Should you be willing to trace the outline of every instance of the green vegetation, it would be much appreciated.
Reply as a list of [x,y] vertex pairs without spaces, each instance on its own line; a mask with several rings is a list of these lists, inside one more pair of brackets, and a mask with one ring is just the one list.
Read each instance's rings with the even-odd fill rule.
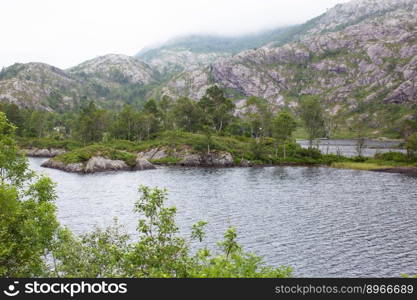
[[16,128],[8,122],[4,114],[0,112],[0,277],[23,277],[42,276],[46,263],[43,258],[47,251],[51,249],[53,236],[58,227],[55,215],[56,209],[53,203],[55,198],[54,185],[49,178],[35,176],[28,168],[26,159],[21,155],[13,137]]
[[349,169],[362,170],[372,170],[383,169],[393,167],[391,166],[386,166],[375,163],[357,162],[336,162],[331,164],[331,166],[335,168]]
[[47,149],[56,148],[68,150],[73,150],[81,147],[83,145],[79,142],[74,140],[66,139],[60,140],[48,138],[29,138],[17,137],[16,140],[20,147],[25,148],[39,148],[39,149],[43,148]]
[[305,126],[306,131],[308,136],[310,148],[313,146],[313,141],[318,138],[323,137],[325,132],[325,126],[324,113],[320,103],[317,98],[311,96],[309,97],[304,97],[301,102],[300,109],[300,114]]
[[286,156],[286,144],[291,138],[297,126],[295,119],[288,113],[284,111],[277,115],[272,121],[272,134],[275,140],[275,150],[276,158],[278,155],[278,145],[280,142],[283,143],[283,154],[285,160]]
[[374,158],[367,158],[358,156],[350,159],[345,158],[344,161],[334,162],[330,165],[333,167],[338,168],[350,169],[365,170],[369,170],[386,169],[398,167],[410,167],[417,166],[417,156],[413,155],[412,156],[408,155],[398,152],[389,152],[381,154],[376,154]]
[[64,162],[66,164],[83,162],[87,161],[94,156],[99,156],[114,160],[122,160],[128,165],[132,167],[136,165],[136,156],[133,154],[125,151],[121,151],[113,148],[109,146],[95,144],[89,146],[71,151],[58,156],[56,160]]
[[237,242],[237,234],[235,228],[229,228],[224,235],[224,240],[218,243],[219,249],[216,253],[204,247],[190,254],[190,241],[203,242],[205,234],[204,229],[206,222],[201,221],[194,225],[190,237],[186,238],[179,235],[179,229],[175,222],[176,208],[164,206],[168,193],[163,190],[142,186],[138,189],[142,197],[135,203],[134,210],[138,215],[137,235],[133,237],[126,234],[121,226],[117,224],[105,229],[96,229],[90,233],[79,236],[74,235],[69,229],[61,227],[56,218],[56,213],[54,183],[47,177],[38,177],[29,170],[26,158],[21,155],[14,139],[15,127],[7,121],[4,113],[0,113],[0,277],[74,277],[91,278],[114,277],[139,277],[143,278],[156,277],[191,278],[224,277],[251,278],[261,277],[278,278],[291,276],[291,268],[283,266],[276,268],[266,266],[259,257],[245,252]]
[[[165,97],[158,101],[149,98],[140,109],[131,105],[126,105],[119,111],[105,110],[92,102],[88,102],[76,112],[62,114],[24,110],[9,104],[1,104],[0,108],[17,128],[16,132],[18,143],[24,148],[62,148],[70,151],[55,158],[65,163],[85,162],[95,155],[125,161],[128,165],[133,166],[138,152],[163,147],[166,151],[174,153],[184,149],[196,153],[209,153],[213,151],[223,151],[231,154],[235,163],[250,161],[254,165],[293,164],[328,165],[335,163],[352,163],[350,167],[358,167],[358,161],[335,155],[324,155],[313,149],[313,141],[318,138],[333,136],[340,121],[334,116],[325,112],[318,98],[314,96],[301,96],[298,108],[293,115],[287,107],[279,110],[263,98],[250,97],[243,106],[239,108],[239,114],[235,115],[235,105],[218,86],[213,86],[207,90],[205,95],[198,102],[185,97],[175,100]],[[403,122],[396,125],[406,140],[409,159],[416,156],[417,108],[413,108],[412,113]],[[370,136],[365,116],[353,117],[345,115],[350,118],[350,125],[345,128],[344,134],[358,139],[357,155],[361,157],[365,138]],[[171,165],[180,163],[180,158],[169,154],[166,158],[154,160],[154,163]],[[295,143],[294,136],[304,136],[310,140],[310,149],[303,149]],[[378,166],[393,165],[391,159],[375,157]],[[390,121],[390,115],[398,116],[398,110],[388,105],[391,112],[383,118]],[[370,102],[357,107],[358,112],[367,111],[361,106],[375,105]],[[411,163],[395,161],[396,164],[408,165]],[[366,169],[372,166],[361,166]]]

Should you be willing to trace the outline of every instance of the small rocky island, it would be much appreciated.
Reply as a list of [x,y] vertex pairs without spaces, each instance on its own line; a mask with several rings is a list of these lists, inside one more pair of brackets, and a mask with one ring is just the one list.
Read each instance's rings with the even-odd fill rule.
[[135,166],[129,166],[125,161],[121,160],[114,160],[99,156],[95,156],[84,162],[72,163],[67,164],[61,161],[54,159],[50,159],[43,163],[42,166],[43,167],[58,169],[63,171],[77,173],[91,173],[111,171],[132,171],[153,169],[157,168],[146,159],[137,158]]

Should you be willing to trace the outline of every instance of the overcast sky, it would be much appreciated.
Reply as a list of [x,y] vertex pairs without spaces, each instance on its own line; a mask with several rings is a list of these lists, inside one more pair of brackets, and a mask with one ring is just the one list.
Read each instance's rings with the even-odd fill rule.
[[110,53],[135,54],[144,47],[181,35],[191,33],[214,33],[226,35],[233,35],[252,32],[284,25],[300,23],[319,15],[338,3],[347,2],[349,0],[0,0],[0,40],[0,67],[10,65],[16,62],[44,62],[62,68],[67,68],[97,56]]

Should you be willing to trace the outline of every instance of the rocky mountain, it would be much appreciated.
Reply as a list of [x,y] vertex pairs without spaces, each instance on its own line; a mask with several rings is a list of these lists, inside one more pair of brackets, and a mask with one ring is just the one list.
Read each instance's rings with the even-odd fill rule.
[[270,30],[266,30],[256,33],[233,37],[209,35],[191,35],[173,39],[159,46],[146,48],[140,51],[136,56],[139,59],[144,61],[155,68],[161,73],[171,75],[180,71],[191,71],[214,62],[220,58],[232,56],[242,51],[260,47],[270,43],[277,43],[282,42],[289,36],[293,36],[299,26],[289,26]]
[[381,0],[356,0],[333,8],[324,15],[307,23],[305,33],[297,35],[296,41],[277,47],[270,45],[254,50],[248,50],[228,58],[223,58],[203,68],[179,74],[166,84],[162,93],[172,96],[185,95],[197,99],[201,97],[209,85],[217,84],[226,89],[232,97],[239,99],[256,96],[268,99],[272,103],[281,106],[297,107],[300,97],[312,95],[323,99],[329,112],[346,120],[353,117],[369,119],[369,123],[377,129],[381,124],[380,119],[408,117],[402,108],[417,102],[417,0]]
[[21,64],[17,63],[0,72],[0,101],[4,102],[13,103],[20,107],[50,111],[59,110],[72,109],[80,98],[80,90],[82,90],[82,82],[64,71],[55,67],[41,63],[35,63]]
[[275,105],[295,108],[302,97],[317,97],[321,99],[330,114],[337,120],[341,120],[350,126],[356,120],[365,119],[376,132],[384,127],[396,128],[401,120],[408,117],[409,107],[417,102],[417,0],[355,0],[336,6],[320,16],[300,25],[277,29],[255,35],[232,38],[209,36],[189,36],[174,40],[160,46],[143,50],[135,57],[114,54],[98,57],[64,71],[41,63],[16,64],[0,72],[0,101],[12,102],[22,107],[59,111],[76,107],[91,98],[105,107],[116,108],[126,103],[139,103],[152,96],[157,98],[166,95],[176,98],[184,95],[198,100],[212,84],[216,84],[225,89],[228,95],[242,103],[251,95],[265,98]]
[[79,77],[93,79],[108,84],[130,84],[147,85],[156,82],[158,74],[149,66],[143,62],[127,55],[115,54],[110,54],[98,57],[87,61],[67,70],[69,74]]
[[0,101],[16,104],[20,107],[32,109],[52,111],[63,111],[73,109],[89,100],[94,100],[103,106],[110,107],[120,106],[127,102],[131,103],[138,99],[144,99],[146,92],[146,87],[156,83],[159,75],[157,71],[135,58],[124,55],[111,54],[95,58],[67,70],[63,70],[41,63],[15,64],[0,72]]

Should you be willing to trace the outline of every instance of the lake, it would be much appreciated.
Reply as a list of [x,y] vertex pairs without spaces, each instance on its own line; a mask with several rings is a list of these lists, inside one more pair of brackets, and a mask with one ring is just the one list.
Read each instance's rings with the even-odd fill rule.
[[276,167],[211,169],[162,167],[155,170],[84,175],[73,174],[39,167],[45,159],[29,158],[31,167],[50,176],[57,184],[59,221],[77,233],[90,231],[95,226],[104,226],[112,224],[113,217],[117,217],[130,233],[135,233],[137,218],[132,211],[134,202],[138,198],[137,187],[143,185],[163,187],[169,190],[169,204],[178,207],[177,221],[183,234],[189,235],[191,225],[200,220],[208,221],[206,245],[215,248],[215,242],[221,239],[223,233],[229,225],[237,227],[240,242],[245,249],[263,257],[271,266],[288,265],[293,267],[295,276],[306,277],[396,277],[403,273],[417,273],[417,178],[405,175],[315,167]]

